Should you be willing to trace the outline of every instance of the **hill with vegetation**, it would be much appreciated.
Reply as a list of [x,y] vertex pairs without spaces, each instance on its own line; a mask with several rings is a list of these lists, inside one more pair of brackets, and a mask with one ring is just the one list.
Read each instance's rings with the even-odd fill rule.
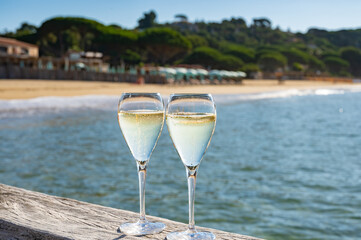
[[307,74],[318,74],[323,73],[336,76],[361,77],[361,29],[351,30],[329,31],[318,29],[310,29],[305,33],[294,33],[281,30],[277,27],[273,27],[271,21],[265,18],[256,18],[249,26],[243,18],[234,18],[217,22],[189,22],[186,16],[181,14],[176,15],[176,22],[161,24],[156,22],[156,12],[150,11],[140,18],[135,29],[125,29],[115,24],[105,25],[94,20],[74,17],[57,17],[45,21],[38,27],[24,22],[15,32],[2,33],[2,36],[13,38],[38,45],[42,56],[62,57],[68,50],[83,51],[98,51],[103,52],[107,62],[114,66],[124,63],[128,65],[146,64],[163,65],[186,64],[194,64],[201,65],[207,68],[231,70],[242,70],[248,73],[258,71],[273,72],[277,71],[292,72],[301,72]]

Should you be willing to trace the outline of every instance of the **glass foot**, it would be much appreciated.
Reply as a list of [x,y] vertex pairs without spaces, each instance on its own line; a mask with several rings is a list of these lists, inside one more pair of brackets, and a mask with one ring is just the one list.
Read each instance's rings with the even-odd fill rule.
[[216,239],[215,235],[213,233],[209,232],[197,232],[191,233],[193,232],[184,231],[186,232],[173,232],[168,234],[166,238],[168,240],[212,240]]
[[139,221],[135,223],[125,223],[120,226],[119,229],[121,232],[127,235],[143,235],[154,234],[159,233],[163,231],[165,227],[165,224],[158,222]]

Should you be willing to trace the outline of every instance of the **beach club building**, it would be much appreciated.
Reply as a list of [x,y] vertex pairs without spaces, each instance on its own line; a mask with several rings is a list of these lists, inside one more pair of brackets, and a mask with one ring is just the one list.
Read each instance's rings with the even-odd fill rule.
[[0,37],[0,59],[1,63],[5,63],[17,65],[33,65],[37,60],[39,56],[39,50],[38,46],[24,42],[16,40],[16,39]]
[[39,50],[38,46],[24,42],[9,38],[0,37],[0,56],[4,56],[25,57],[38,58],[39,54]]
[[70,51],[60,58],[45,56],[39,57],[39,47],[36,45],[16,40],[16,39],[0,37],[0,76],[5,75],[5,72],[18,72],[20,68],[43,70],[63,70],[67,71],[82,70],[100,72],[108,72],[109,65],[103,62],[103,54],[99,52],[80,52]]

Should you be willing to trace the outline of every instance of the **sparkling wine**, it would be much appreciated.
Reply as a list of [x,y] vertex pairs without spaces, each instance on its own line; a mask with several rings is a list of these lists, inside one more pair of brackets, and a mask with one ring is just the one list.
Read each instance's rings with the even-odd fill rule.
[[154,149],[163,127],[164,119],[164,111],[139,110],[133,111],[118,111],[118,121],[123,134],[126,141],[135,159],[140,162],[144,162],[149,160],[151,154]]
[[190,169],[196,168],[200,163],[206,150],[209,144],[215,128],[216,116],[215,114],[207,113],[186,113],[178,112],[180,113],[167,114],[166,120],[169,132],[175,147],[177,150],[184,165]]

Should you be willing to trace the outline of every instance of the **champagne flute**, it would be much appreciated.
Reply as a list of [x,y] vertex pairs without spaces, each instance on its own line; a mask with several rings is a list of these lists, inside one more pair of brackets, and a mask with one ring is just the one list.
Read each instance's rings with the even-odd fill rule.
[[166,120],[170,136],[177,151],[186,169],[188,181],[189,209],[189,221],[188,230],[181,232],[174,232],[167,235],[168,240],[201,240],[215,239],[215,235],[210,232],[199,232],[195,230],[194,211],[195,188],[197,172],[201,161],[208,147],[216,125],[216,108],[211,94],[172,94],[169,99],[167,109]]
[[126,142],[137,164],[139,183],[140,211],[140,219],[134,223],[124,223],[119,227],[120,231],[128,235],[142,235],[159,233],[165,228],[165,224],[158,222],[150,222],[146,220],[145,213],[145,186],[147,165],[151,155],[156,145],[164,124],[164,108],[163,101],[159,93],[123,93],[119,101],[118,108],[118,122]]

